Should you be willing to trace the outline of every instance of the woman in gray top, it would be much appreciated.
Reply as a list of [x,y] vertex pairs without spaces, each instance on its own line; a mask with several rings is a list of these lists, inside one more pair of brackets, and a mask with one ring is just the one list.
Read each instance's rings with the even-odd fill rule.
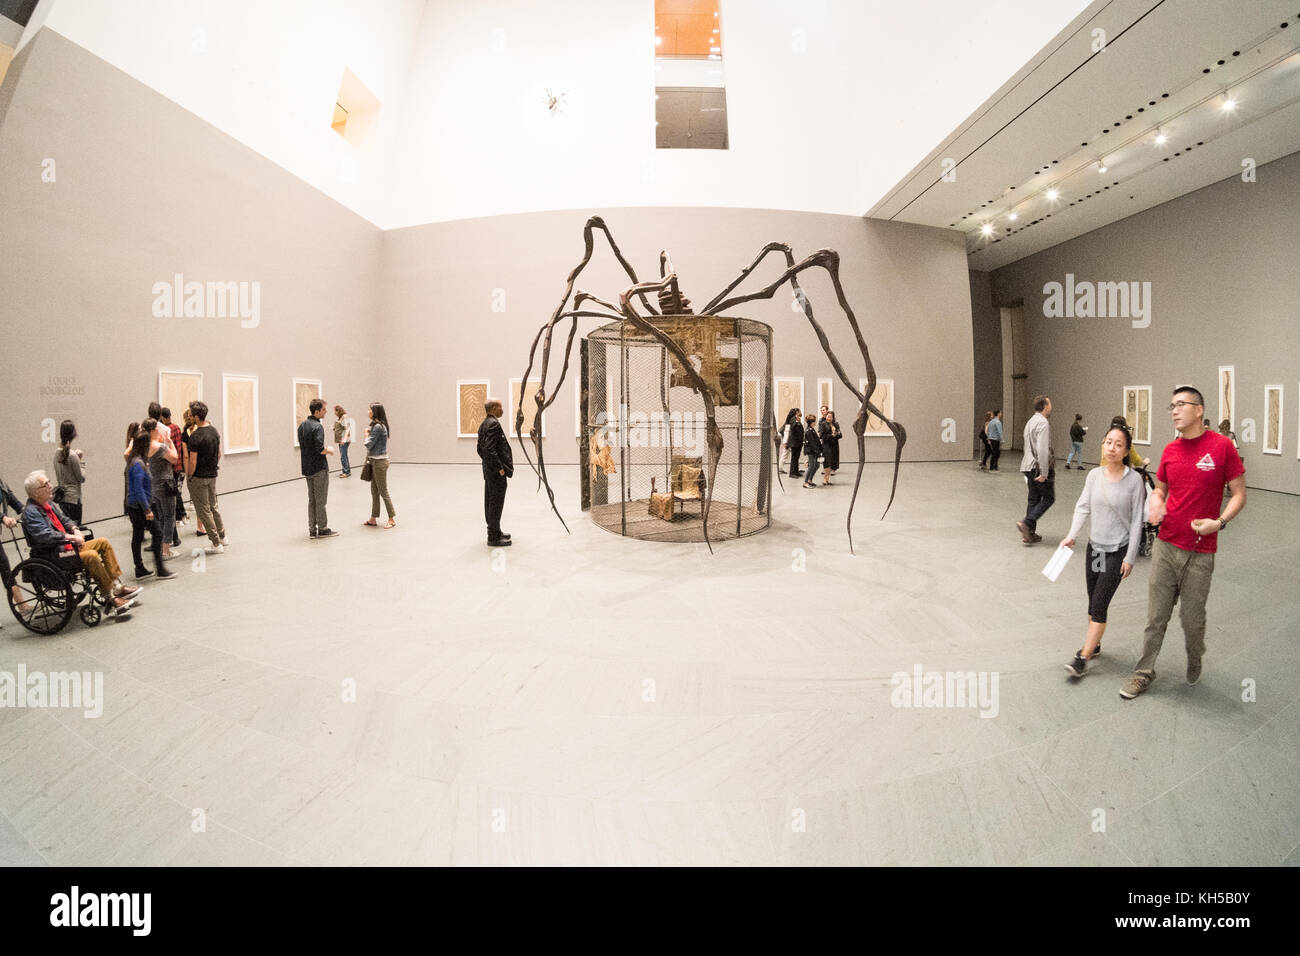
[[1090,520],[1090,531],[1086,554],[1086,580],[1089,603],[1089,622],[1084,645],[1066,667],[1073,677],[1084,677],[1088,661],[1100,653],[1100,642],[1106,626],[1108,606],[1121,580],[1128,577],[1134,567],[1140,543],[1147,488],[1140,475],[1125,463],[1131,447],[1131,433],[1122,426],[1112,425],[1102,442],[1102,464],[1087,475],[1083,491],[1076,505],[1070,531],[1061,542],[1061,546],[1072,547],[1085,522]]
[[60,450],[55,454],[54,467],[56,479],[56,492],[55,499],[67,516],[79,524],[82,520],[82,486],[85,480],[84,467],[84,456],[81,450],[72,448],[72,443],[78,435],[72,420],[64,420],[60,427]]

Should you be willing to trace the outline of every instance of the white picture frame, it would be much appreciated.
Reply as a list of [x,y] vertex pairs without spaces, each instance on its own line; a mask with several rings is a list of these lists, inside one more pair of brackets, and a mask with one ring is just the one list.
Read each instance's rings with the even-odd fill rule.
[[[530,395],[530,400],[524,403],[525,407],[525,430],[522,437],[527,438],[528,433],[527,429],[531,427],[531,420],[528,416],[528,408],[532,407],[534,403],[531,399],[531,395],[535,393],[539,384],[536,380],[530,380],[527,384],[532,387],[525,392],[522,380],[517,378],[510,378],[509,383],[509,416],[506,429],[507,436],[511,438],[520,437],[515,430],[515,424],[521,393]],[[542,438],[546,438],[546,413],[542,414]]]
[[1218,366],[1218,402],[1219,414],[1217,419],[1212,423],[1215,431],[1225,419],[1229,421],[1229,430],[1237,432],[1237,420],[1235,398],[1235,366]]
[[818,407],[817,412],[820,417],[820,406],[825,405],[833,412],[835,409],[833,398],[833,379],[829,378],[818,378],[817,383]]
[[[291,400],[291,407],[293,435],[293,447],[298,448],[297,428],[309,413],[309,406],[312,398],[323,398],[323,384],[321,380],[295,377],[292,379]],[[300,391],[300,385],[306,387]]]
[[[1264,389],[1265,394],[1262,449],[1263,454],[1280,456],[1282,452],[1284,421],[1284,386],[1280,384],[1266,385]],[[1274,400],[1276,409],[1276,426],[1273,419]]]
[[[1142,445],[1151,445],[1152,393],[1152,386],[1131,386],[1125,385],[1123,389],[1121,408],[1130,430],[1133,444]],[[1145,411],[1142,405],[1145,398]]]
[[173,420],[179,424],[183,419],[183,412],[187,409],[189,400],[203,400],[203,372],[188,370],[160,369],[158,375],[158,400],[160,405],[169,408],[173,414]]
[[[221,432],[223,451],[226,455],[260,452],[260,397],[258,376],[233,373],[222,373],[222,425]],[[232,407],[232,386],[251,384],[251,408],[244,410]],[[251,420],[247,424],[237,420],[243,411],[247,411]],[[237,437],[247,440],[236,441]],[[252,427],[240,427],[245,424]]]
[[[804,382],[803,378],[776,376],[773,381],[775,412],[777,420],[783,422],[791,407],[798,407],[804,415],[808,411],[804,405]],[[792,400],[797,396],[797,401]]]
[[[875,391],[867,398],[891,420],[895,420],[895,391],[893,379],[877,378]],[[869,412],[864,437],[893,437],[893,434],[881,419]],[[868,380],[864,377],[859,379],[859,391],[866,396]]]
[[[476,424],[473,414],[467,408],[465,403],[477,395],[476,386],[482,386],[482,402],[492,397],[490,379],[486,377],[462,379],[456,380],[455,401],[455,408],[457,432],[457,438],[477,438],[478,433],[477,429],[486,416],[485,412],[479,410]],[[471,394],[468,390],[474,390]]]

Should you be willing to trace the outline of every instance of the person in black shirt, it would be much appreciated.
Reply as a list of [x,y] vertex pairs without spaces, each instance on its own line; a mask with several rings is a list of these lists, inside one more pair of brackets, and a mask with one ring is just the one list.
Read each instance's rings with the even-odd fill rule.
[[1071,461],[1077,461],[1078,470],[1085,470],[1082,460],[1083,444],[1087,429],[1082,423],[1082,414],[1076,414],[1075,419],[1070,428],[1071,450],[1065,465],[1066,470],[1071,470]]
[[803,432],[804,452],[806,459],[806,473],[803,488],[816,488],[813,482],[818,466],[818,460],[823,451],[818,432],[817,417],[810,413],[806,417],[806,425]]
[[329,486],[329,473],[327,456],[334,454],[334,449],[326,444],[324,429],[320,419],[324,417],[326,405],[321,398],[311,400],[309,408],[309,415],[298,427],[297,434],[300,450],[302,473],[306,480],[308,495],[308,526],[310,538],[336,537],[337,533],[328,527],[326,508]]
[[786,422],[785,443],[790,455],[790,465],[789,476],[794,479],[803,475],[798,466],[803,443],[803,426],[800,420],[800,410],[796,408],[791,408],[788,414]]
[[477,452],[481,460],[485,485],[484,504],[488,545],[492,547],[511,547],[511,536],[501,530],[500,522],[509,478],[513,475],[513,459],[510,447],[499,419],[503,411],[501,401],[490,398],[484,405],[486,416],[478,429]]
[[198,522],[206,529],[211,545],[205,550],[210,554],[222,554],[229,545],[222,517],[218,508],[215,486],[221,454],[221,440],[217,429],[207,422],[208,406],[200,400],[190,402],[189,407],[197,423],[187,439],[186,473]]

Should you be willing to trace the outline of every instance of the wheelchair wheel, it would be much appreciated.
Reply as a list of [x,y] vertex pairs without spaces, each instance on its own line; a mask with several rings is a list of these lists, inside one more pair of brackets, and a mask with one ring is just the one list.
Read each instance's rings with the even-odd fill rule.
[[11,590],[8,597],[11,610],[17,620],[28,630],[45,635],[57,633],[68,623],[77,603],[70,584],[64,574],[55,566],[41,559],[28,558],[15,567],[13,573],[20,595],[16,600]]
[[99,607],[93,601],[82,606],[79,611],[79,615],[83,624],[89,627],[96,627],[102,621],[102,613]]

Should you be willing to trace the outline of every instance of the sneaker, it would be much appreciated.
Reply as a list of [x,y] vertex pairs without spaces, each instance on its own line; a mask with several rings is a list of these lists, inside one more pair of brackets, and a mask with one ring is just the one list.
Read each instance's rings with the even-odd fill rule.
[[1042,536],[1036,533],[1032,533],[1030,539],[1031,540],[1027,543],[1034,544],[1040,543],[1043,539]]
[[1135,673],[1131,679],[1123,686],[1119,692],[1120,696],[1125,699],[1133,699],[1146,691],[1154,679],[1154,675],[1149,675],[1142,673]]
[[497,539],[499,540],[488,539],[487,543],[489,547],[497,548],[510,547],[512,544],[511,540],[507,539]]
[[173,578],[177,576],[176,572],[161,570],[156,575],[159,580],[164,580]]
[[1033,533],[1029,528],[1025,521],[1021,520],[1016,522],[1016,526],[1022,537],[1022,542],[1025,544],[1030,544]]
[[1201,675],[1202,668],[1202,664],[1201,660],[1194,660],[1189,659],[1187,664],[1186,681],[1189,686],[1193,686],[1198,683]]
[[197,530],[193,533],[198,537],[206,537],[207,535],[206,531],[201,530]]
[[323,538],[337,536],[338,532],[329,528],[325,528],[320,530],[316,533],[316,537]]
[[1101,644],[1099,644],[1092,654],[1093,659],[1100,656],[1102,652]]
[[155,573],[147,568],[141,568],[136,570],[134,575],[136,580],[141,580],[151,576]]
[[219,539],[222,547],[229,547],[230,543],[227,538],[223,536]]
[[314,539],[318,537],[318,532],[315,530],[309,530],[309,538]]
[[114,590],[112,597],[124,599],[131,598],[142,592],[143,588],[138,586],[123,586]]
[[210,546],[204,549],[205,554],[212,555],[225,553],[224,546],[220,544],[214,547]]
[[1081,657],[1081,652],[1077,652],[1073,660],[1065,665],[1066,670],[1070,672],[1074,678],[1080,678],[1086,674],[1087,660]]

